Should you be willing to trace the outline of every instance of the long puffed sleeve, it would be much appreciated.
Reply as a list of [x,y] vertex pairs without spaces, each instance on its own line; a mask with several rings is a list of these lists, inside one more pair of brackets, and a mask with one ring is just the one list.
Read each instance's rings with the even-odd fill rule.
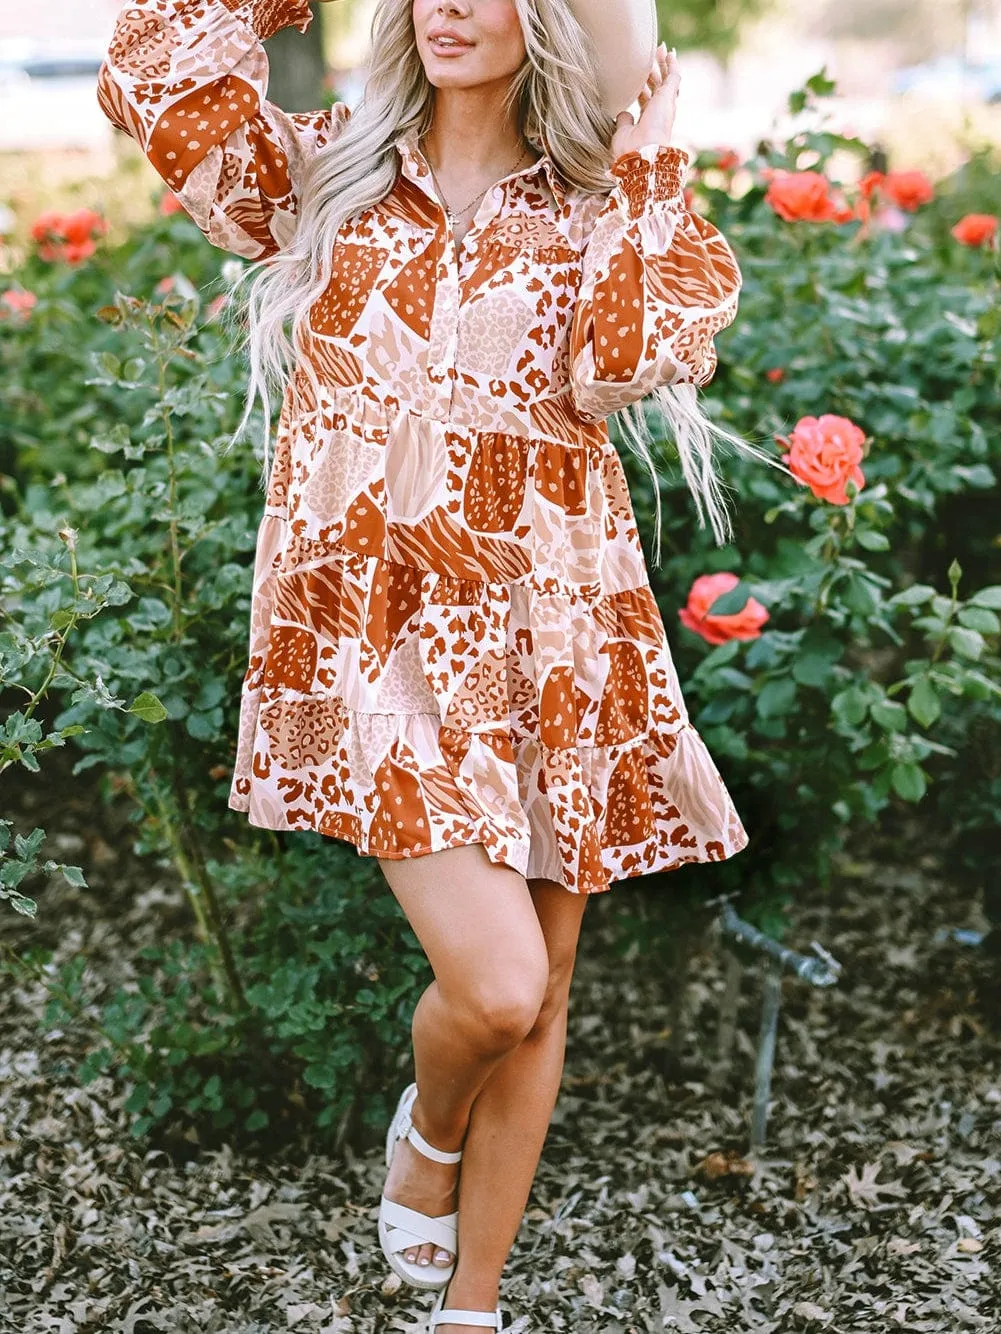
[[582,278],[570,338],[571,386],[576,410],[585,419],[599,421],[663,385],[685,382],[705,385],[718,366],[713,337],[735,319],[742,277],[735,256],[723,236],[710,222],[685,208],[684,187],[690,158],[675,146],[649,145],[618,156],[611,169],[617,183],[599,208],[585,251]]
[[297,210],[297,185],[307,156],[334,138],[350,109],[339,102],[329,111],[290,115],[266,100],[269,66],[262,42],[281,28],[293,25],[305,33],[313,18],[307,0],[133,0],[120,13],[98,81],[98,101],[110,120],[134,139],[213,244],[247,258],[261,259],[281,249],[293,237]]

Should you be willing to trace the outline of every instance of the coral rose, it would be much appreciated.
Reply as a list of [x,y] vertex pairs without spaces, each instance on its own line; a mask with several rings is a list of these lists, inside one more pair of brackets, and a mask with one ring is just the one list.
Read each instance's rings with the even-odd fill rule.
[[741,164],[742,159],[739,153],[733,149],[721,148],[716,150],[716,160],[712,165],[717,169],[723,171],[735,171]]
[[970,246],[985,246],[996,242],[998,234],[998,219],[995,215],[981,214],[966,214],[951,230],[951,235],[960,243]]
[[56,235],[61,235],[62,215],[54,211],[49,210],[40,214],[32,226],[30,234],[33,240],[40,243],[47,241]]
[[780,383],[784,380],[786,372],[781,366],[768,369],[765,373],[767,379],[772,383]]
[[709,609],[716,600],[739,583],[739,577],[731,572],[719,572],[714,574],[700,576],[693,583],[689,593],[687,605],[679,610],[679,618],[684,626],[715,646],[733,639],[750,640],[760,636],[760,628],[770,618],[767,609],[753,597],[749,597],[745,605],[739,612],[726,615],[709,615]]
[[38,256],[46,262],[64,262],[75,265],[90,257],[96,250],[95,238],[107,233],[107,224],[101,215],[90,209],[84,208],[67,215],[47,211],[40,215],[31,229],[31,235],[38,245]]
[[934,186],[925,172],[918,170],[888,172],[878,188],[897,206],[907,212],[914,212],[922,205],[930,202],[934,197]]
[[865,433],[849,419],[833,414],[825,414],[820,417],[807,416],[800,420],[789,437],[775,436],[778,441],[787,446],[789,452],[782,456],[782,461],[787,463],[794,476],[808,486],[816,497],[838,505],[847,504],[846,483],[850,478],[860,491],[865,485],[864,475],[859,465],[862,458]]
[[61,235],[71,246],[84,246],[95,237],[105,234],[107,230],[107,224],[101,216],[92,210],[84,208],[64,217],[61,221]]
[[853,220],[854,214],[841,198],[832,193],[832,184],[822,173],[813,171],[792,172],[781,169],[768,170],[769,187],[765,200],[784,221],[843,222]]
[[60,258],[70,265],[77,265],[94,254],[96,250],[96,244],[91,238],[77,243],[67,243],[55,257]]

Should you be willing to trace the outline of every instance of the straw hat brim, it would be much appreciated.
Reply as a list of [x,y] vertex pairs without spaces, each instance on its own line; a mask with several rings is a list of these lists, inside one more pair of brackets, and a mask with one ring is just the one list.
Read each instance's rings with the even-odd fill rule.
[[572,0],[574,12],[582,26],[589,32],[599,59],[599,90],[606,113],[613,118],[632,104],[639,95],[652,67],[658,42],[658,26],[655,0]]

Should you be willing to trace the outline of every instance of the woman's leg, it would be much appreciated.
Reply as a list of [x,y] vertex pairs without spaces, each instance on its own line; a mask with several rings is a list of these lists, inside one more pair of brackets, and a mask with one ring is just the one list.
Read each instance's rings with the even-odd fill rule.
[[[530,1032],[492,1071],[473,1105],[465,1144],[459,1188],[459,1258],[446,1296],[446,1306],[489,1311],[497,1306],[502,1271],[521,1224],[559,1091],[564,1064],[569,995],[581,922],[588,896],[573,894],[552,881],[534,880],[529,884],[550,957],[550,977],[545,1001]],[[472,1326],[449,1324],[438,1326],[442,1334],[483,1334]]]
[[[526,881],[515,870],[492,863],[479,844],[402,860],[379,859],[382,870],[430,961],[435,978],[420,999],[413,1015],[412,1030],[418,1095],[411,1110],[415,1126],[433,1145],[449,1151],[463,1147],[472,1104],[492,1071],[534,1026],[549,988],[549,958],[545,936]],[[428,1159],[404,1139],[399,1141],[384,1188],[387,1197],[432,1216],[450,1213],[456,1206],[456,1185],[463,1164],[440,1164]],[[449,1265],[453,1257],[445,1251],[435,1261],[431,1243],[403,1252],[407,1259]]]

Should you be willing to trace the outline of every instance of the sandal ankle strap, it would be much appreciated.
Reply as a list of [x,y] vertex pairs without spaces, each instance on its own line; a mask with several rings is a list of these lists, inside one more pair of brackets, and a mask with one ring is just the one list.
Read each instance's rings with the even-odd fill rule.
[[497,1312],[487,1312],[467,1310],[458,1308],[445,1308],[433,1313],[431,1326],[432,1332],[440,1324],[465,1324],[496,1330],[500,1329]]
[[446,1164],[457,1163],[461,1160],[463,1151],[445,1151],[437,1148],[429,1143],[414,1126],[410,1113],[409,1106],[401,1112],[400,1121],[397,1128],[398,1137],[405,1137],[425,1156],[437,1162]]

